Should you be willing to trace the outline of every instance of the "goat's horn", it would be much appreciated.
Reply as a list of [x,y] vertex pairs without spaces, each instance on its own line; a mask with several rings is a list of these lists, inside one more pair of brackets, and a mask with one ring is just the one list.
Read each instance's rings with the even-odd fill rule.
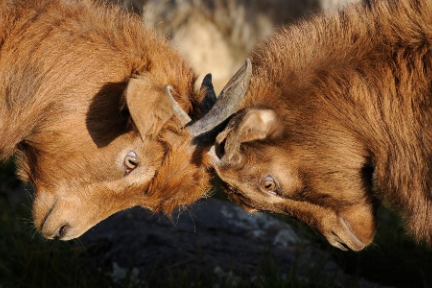
[[[246,59],[246,63],[231,79],[222,90],[216,102],[212,107],[210,111],[199,120],[187,127],[192,136],[196,136],[207,133],[230,117],[232,114],[236,113],[248,87],[252,73],[252,67],[250,59]],[[203,82],[203,86],[207,89],[212,88],[211,79],[206,77]],[[210,85],[204,83],[205,81],[210,79]],[[209,93],[214,93],[214,89],[211,89],[213,92],[209,91]]]
[[171,101],[174,113],[182,124],[184,126],[188,124],[191,120],[191,119],[189,116],[182,108],[174,98],[172,94],[174,90],[172,86],[171,85],[167,85],[166,88],[166,93],[167,95]]
[[204,78],[200,89],[203,90],[205,89],[206,94],[201,103],[202,113],[204,115],[206,115],[211,109],[216,102],[217,101],[217,97],[212,83],[212,76],[209,72]]

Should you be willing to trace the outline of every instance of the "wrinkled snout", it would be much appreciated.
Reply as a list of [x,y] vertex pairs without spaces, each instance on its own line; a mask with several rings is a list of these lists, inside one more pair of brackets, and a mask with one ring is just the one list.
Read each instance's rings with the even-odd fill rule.
[[[368,206],[359,205],[359,206],[353,208],[338,215],[334,218],[332,218],[331,224],[324,228],[323,234],[327,239],[331,245],[345,251],[350,250],[355,251],[359,251],[363,249],[367,246],[372,243],[376,231],[377,221],[374,211]],[[324,222],[326,226],[329,223]]]
[[80,236],[92,226],[95,225],[94,221],[84,220],[90,216],[90,211],[76,198],[46,196],[45,194],[44,196],[36,198],[33,208],[33,215],[36,226],[43,236],[48,239],[52,239],[69,240]]
[[41,232],[44,237],[48,239],[53,239],[68,240],[76,237],[71,236],[67,235],[70,234],[70,227],[71,227],[67,222],[63,224],[64,223],[49,223],[49,221],[47,225],[44,224],[42,227]]
[[[48,239],[53,239],[68,240],[79,237],[83,232],[78,231],[84,229],[79,229],[80,225],[65,215],[58,215],[61,208],[57,207],[56,208],[56,204],[50,212],[42,223],[38,228],[44,237]],[[61,206],[61,204],[58,205]]]
[[[70,240],[79,237],[92,227],[116,212],[123,209],[131,207],[120,207],[109,205],[109,202],[102,202],[99,198],[85,197],[81,194],[67,195],[64,193],[49,194],[51,193],[38,193],[33,204],[33,211],[34,223],[37,228],[45,238],[49,239]],[[98,193],[85,193],[94,196]],[[131,206],[131,201],[127,203]]]
[[348,225],[348,223],[342,218],[338,216],[338,223],[336,227],[331,231],[333,232],[324,235],[328,241],[331,245],[344,251],[352,250],[353,251],[360,251],[371,243],[373,239],[374,233],[374,229],[368,236],[364,233],[360,236],[361,235],[356,235]]

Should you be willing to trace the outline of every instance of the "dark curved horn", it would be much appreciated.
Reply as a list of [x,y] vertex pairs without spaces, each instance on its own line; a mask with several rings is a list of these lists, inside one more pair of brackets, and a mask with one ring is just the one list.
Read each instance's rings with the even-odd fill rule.
[[174,90],[172,86],[171,85],[167,85],[166,88],[166,93],[169,98],[171,101],[173,109],[174,115],[176,115],[180,122],[185,126],[189,123],[190,123],[191,119],[189,116],[182,108],[174,98],[172,94]]
[[209,73],[204,77],[200,90],[204,90],[204,88],[206,93],[201,103],[202,114],[205,115],[208,113],[217,101],[217,97],[212,83],[212,75]]
[[[241,101],[246,93],[252,74],[252,67],[250,59],[248,58],[245,65],[235,74],[222,90],[216,102],[208,113],[206,114],[199,120],[187,127],[192,136],[197,136],[208,132],[226,120],[232,115],[237,112]],[[214,86],[210,82],[211,88]],[[209,92],[214,94],[214,90],[212,89],[213,92]],[[208,86],[205,88],[210,90]],[[205,85],[203,80],[203,86]]]

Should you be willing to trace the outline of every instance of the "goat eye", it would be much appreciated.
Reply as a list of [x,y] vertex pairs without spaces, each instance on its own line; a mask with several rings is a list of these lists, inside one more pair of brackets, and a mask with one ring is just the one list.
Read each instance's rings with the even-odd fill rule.
[[138,162],[136,154],[133,152],[129,152],[126,156],[124,160],[124,164],[126,169],[126,173],[128,174],[138,166]]
[[264,190],[273,194],[275,194],[275,192],[277,188],[276,182],[272,177],[268,176],[264,178],[261,185]]

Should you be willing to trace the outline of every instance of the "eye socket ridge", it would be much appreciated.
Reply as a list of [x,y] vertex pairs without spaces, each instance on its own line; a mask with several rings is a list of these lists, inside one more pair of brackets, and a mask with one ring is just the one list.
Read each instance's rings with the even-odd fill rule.
[[138,167],[139,163],[136,153],[132,151],[131,151],[125,156],[124,161],[125,175],[127,175],[133,171],[134,169]]

